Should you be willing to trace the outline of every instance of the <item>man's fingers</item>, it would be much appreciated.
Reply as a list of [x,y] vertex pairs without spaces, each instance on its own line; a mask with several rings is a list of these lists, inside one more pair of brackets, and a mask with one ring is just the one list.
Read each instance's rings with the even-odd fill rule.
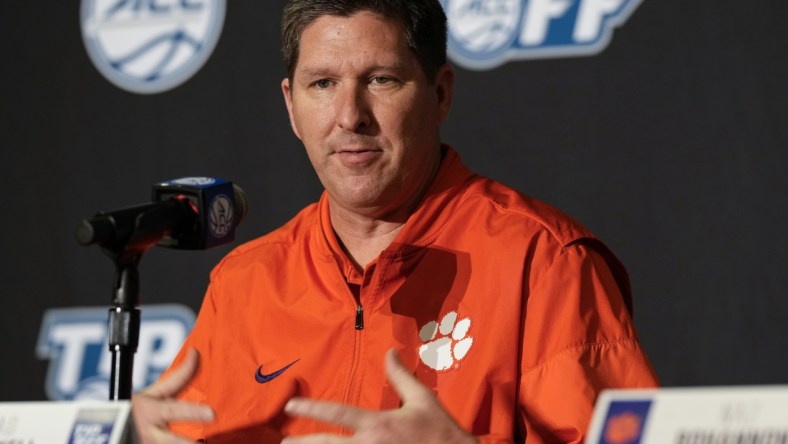
[[342,437],[336,435],[322,434],[315,434],[301,437],[286,437],[280,444],[341,444],[348,443],[352,440],[350,438]]
[[158,444],[194,444],[194,442],[188,439],[173,434],[168,431],[164,430],[157,430],[152,433],[150,438],[148,441]]
[[199,364],[199,355],[195,349],[191,348],[186,351],[183,361],[166,377],[147,389],[132,397],[132,410],[139,443],[174,444],[183,444],[192,442],[173,434],[168,429],[168,424],[172,422],[212,422],[215,418],[213,410],[207,405],[186,402],[177,400],[173,397],[184,388],[196,372]]
[[214,421],[214,414],[211,408],[204,405],[181,402],[174,400],[161,400],[143,394],[132,397],[132,410],[139,442],[145,444],[149,443],[164,444],[182,444],[192,442],[171,433],[167,428],[168,424],[173,421],[204,422]]
[[199,353],[193,348],[189,348],[184,359],[179,366],[172,371],[167,377],[163,378],[143,392],[145,394],[155,398],[166,398],[174,396],[186,385],[195,373],[199,365]]
[[285,411],[289,414],[295,416],[306,417],[328,423],[339,425],[356,430],[364,427],[372,418],[373,413],[360,409],[332,402],[314,401],[302,398],[293,398],[285,405]]
[[386,373],[389,381],[400,396],[405,406],[410,402],[423,402],[428,400],[432,402],[434,398],[431,392],[421,384],[416,377],[411,374],[403,365],[399,359],[397,352],[393,349],[389,349],[386,355],[385,362]]
[[215,415],[212,409],[206,405],[194,403],[190,403],[174,400],[170,401],[159,401],[159,407],[161,416],[167,423],[176,421],[181,422],[210,422],[215,419]]
[[208,405],[180,401],[173,399],[168,399],[164,400],[155,398],[145,394],[135,395],[132,399],[132,409],[134,414],[135,420],[138,425],[151,425],[155,428],[165,429],[168,423],[175,421],[190,422],[211,422],[215,419],[215,415],[212,409]]
[[425,387],[401,364],[395,351],[390,349],[386,356],[385,366],[388,379],[403,401],[403,406],[397,410],[379,411],[370,411],[335,403],[298,398],[291,399],[284,408],[286,412],[294,416],[305,417],[323,422],[342,426],[355,431],[354,437],[341,437],[322,434],[288,438],[282,444],[334,444],[354,442],[428,442],[477,443],[475,439],[456,424],[431,391]]

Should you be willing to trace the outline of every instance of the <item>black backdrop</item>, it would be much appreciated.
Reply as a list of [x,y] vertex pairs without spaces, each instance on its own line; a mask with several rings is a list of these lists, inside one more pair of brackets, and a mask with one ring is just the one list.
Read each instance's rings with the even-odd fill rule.
[[[788,383],[788,221],[786,168],[788,164],[788,66],[788,5],[778,0],[645,0],[623,26],[616,30],[611,45],[598,56],[509,63],[495,70],[478,72],[458,68],[456,102],[442,134],[472,168],[559,207],[578,218],[605,240],[629,267],[635,291],[636,323],[643,343],[665,385]],[[0,6],[0,38],[3,60],[0,87],[0,157],[3,203],[0,221],[2,303],[0,313],[0,401],[44,399],[44,379],[49,362],[36,357],[35,346],[44,311],[54,307],[109,306],[113,264],[96,248],[79,247],[73,236],[77,222],[96,211],[146,201],[154,182],[193,174],[231,178],[246,190],[252,211],[237,235],[242,242],[277,227],[318,196],[321,190],[300,144],[291,134],[278,84],[283,74],[278,51],[279,1],[229,1],[223,34],[211,58],[198,74],[179,88],[157,95],[134,95],[109,84],[90,63],[80,35],[79,0],[53,2],[5,1]],[[197,311],[211,268],[230,246],[199,253],[152,249],[141,264],[143,303],[183,303]]]

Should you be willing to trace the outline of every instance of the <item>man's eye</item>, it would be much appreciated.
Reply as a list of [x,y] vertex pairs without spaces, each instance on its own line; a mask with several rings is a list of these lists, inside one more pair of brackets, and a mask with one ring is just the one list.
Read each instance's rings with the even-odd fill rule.
[[318,88],[321,89],[325,89],[329,87],[331,83],[330,80],[326,79],[322,79],[317,81],[313,84]]
[[380,76],[376,76],[372,78],[372,83],[376,84],[381,85],[387,84],[393,82],[393,79],[389,77]]

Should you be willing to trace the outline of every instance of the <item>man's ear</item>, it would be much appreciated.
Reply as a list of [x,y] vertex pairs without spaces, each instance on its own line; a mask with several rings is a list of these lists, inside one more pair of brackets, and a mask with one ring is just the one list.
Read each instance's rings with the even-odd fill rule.
[[438,123],[441,123],[447,116],[451,107],[454,92],[455,74],[451,65],[446,63],[437,72],[435,80],[435,85],[437,97],[438,113]]
[[302,139],[297,128],[293,114],[292,91],[290,87],[290,82],[288,78],[284,78],[281,83],[281,87],[286,106],[287,107],[288,115],[292,129],[297,138]]

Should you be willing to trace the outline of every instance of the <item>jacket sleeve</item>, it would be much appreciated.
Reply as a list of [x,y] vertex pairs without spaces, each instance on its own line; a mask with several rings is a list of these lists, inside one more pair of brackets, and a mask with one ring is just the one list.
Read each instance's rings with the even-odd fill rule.
[[524,318],[519,396],[518,435],[524,435],[527,444],[552,443],[579,443],[583,441],[598,394],[604,388],[624,388],[653,387],[658,384],[657,377],[639,344],[624,294],[628,295],[628,288],[621,288],[622,279],[616,279],[605,258],[610,252],[597,250],[593,244],[577,242],[562,248],[556,255],[536,261],[542,269],[530,273],[525,285],[526,299]]

